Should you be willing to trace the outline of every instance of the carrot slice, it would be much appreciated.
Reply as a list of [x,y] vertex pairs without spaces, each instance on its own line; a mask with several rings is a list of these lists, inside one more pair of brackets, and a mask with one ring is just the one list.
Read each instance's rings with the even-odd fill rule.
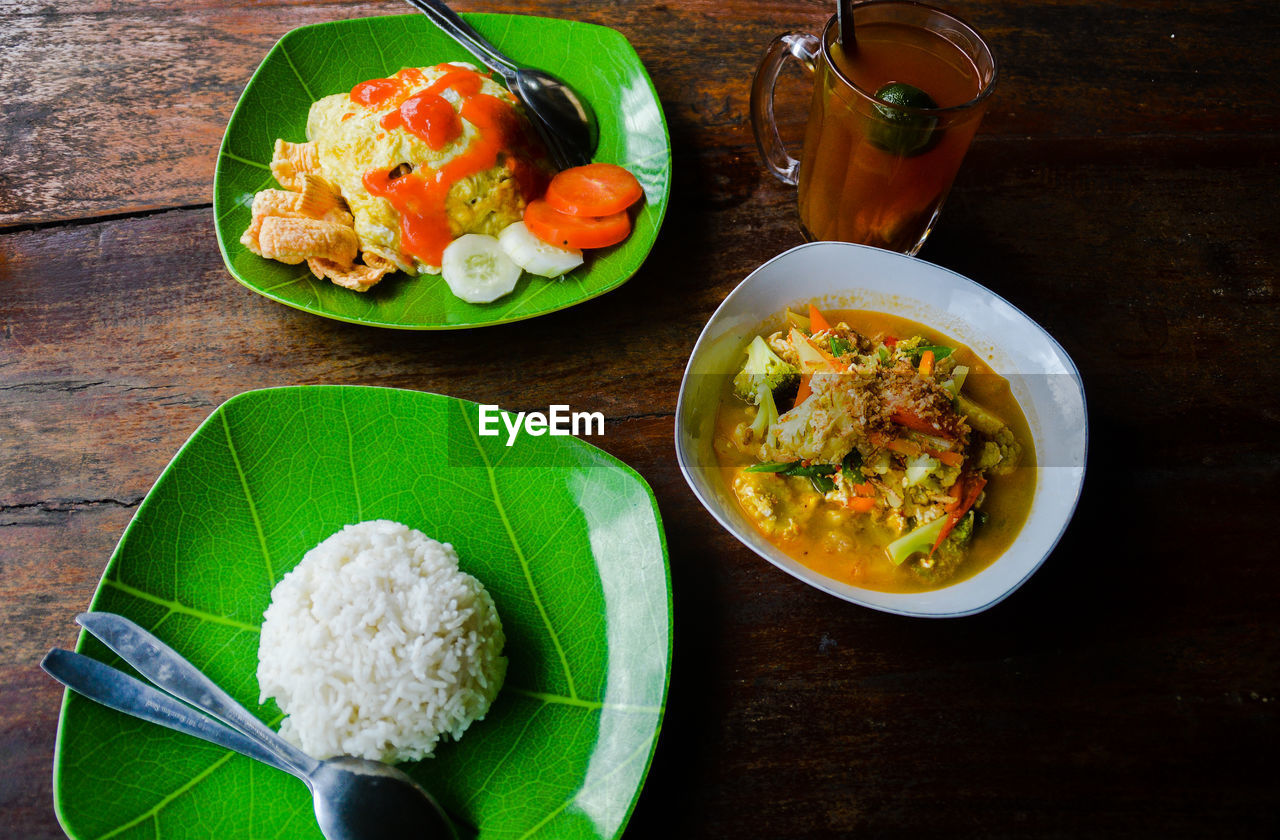
[[801,376],[795,400],[793,405],[799,405],[812,394],[810,383],[811,375],[806,374]]
[[814,334],[824,330],[830,330],[831,326],[820,311],[814,305],[810,304],[809,307],[810,329],[810,334]]
[[933,553],[975,503],[986,483],[986,479],[978,477],[972,477],[967,482],[964,488],[965,492],[963,499],[959,505],[948,514],[947,520],[930,550],[929,555]]
[[891,413],[890,418],[893,423],[921,433],[950,440],[952,436],[935,423],[926,420],[915,412],[905,408],[898,408]]
[[936,458],[942,463],[949,466],[959,466],[964,462],[964,457],[961,453],[953,451],[942,451],[929,449],[925,451],[931,456]]
[[932,350],[927,350],[922,353],[920,362],[918,368],[919,375],[926,376],[932,374],[935,358]]
[[600,217],[570,215],[555,210],[545,200],[539,199],[529,203],[525,210],[523,219],[528,230],[544,242],[562,249],[580,250],[607,247],[626,239],[631,230],[631,223],[626,211]]
[[606,163],[593,163],[564,170],[555,175],[548,186],[544,198],[553,209],[572,215],[598,217],[611,215],[623,211],[643,196],[643,190],[636,177],[623,167]]
[[846,503],[847,507],[858,513],[867,513],[874,509],[876,503],[874,498],[858,496],[850,498]]
[[895,438],[888,441],[885,447],[889,450],[907,456],[912,456],[919,455],[923,450],[921,446],[913,441],[903,438]]

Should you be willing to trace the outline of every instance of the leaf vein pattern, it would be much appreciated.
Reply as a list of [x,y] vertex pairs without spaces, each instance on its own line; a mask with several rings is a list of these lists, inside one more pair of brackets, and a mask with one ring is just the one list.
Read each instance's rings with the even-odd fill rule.
[[546,538],[546,545],[549,546],[553,544],[556,538],[558,538],[562,531],[566,530],[572,524],[572,520],[566,516]]
[[259,627],[185,605],[175,600],[165,599],[115,579],[106,579],[105,584],[128,595],[166,608],[172,613],[178,613],[191,616],[210,623],[219,624],[254,633],[260,633]]
[[[621,760],[617,762],[615,766],[605,773],[598,777],[597,782],[591,789],[598,789],[602,783],[609,781],[635,760],[646,758],[652,745],[656,732],[652,736],[638,740],[632,752]],[[588,789],[584,787],[584,791]]]
[[96,840],[107,840],[124,832],[148,820],[155,820],[161,810],[174,800],[194,787],[227,762],[236,753],[229,751],[216,760],[207,768],[194,776],[188,781],[163,798],[144,813],[125,823],[99,836]]
[[565,800],[557,807],[546,814],[543,819],[538,822],[531,827],[526,832],[519,836],[518,840],[524,840],[536,834],[546,825],[567,808],[575,799],[571,798]]
[[254,526],[262,553],[267,573],[269,587],[274,587],[276,581],[269,551],[266,542],[257,508],[249,489],[247,476],[244,471],[232,437],[229,423],[225,412],[221,412],[221,418],[229,452],[236,470]]
[[658,714],[663,711],[663,707],[646,705],[618,703],[613,703],[605,701],[596,701],[515,687],[507,686],[504,690],[510,693],[515,694],[540,701],[546,704],[572,706],[589,710],[606,710]]
[[351,475],[351,479],[356,509],[356,522],[363,521],[363,507],[357,473],[355,454],[354,436],[345,400],[342,404],[343,418],[347,441],[348,459]]
[[517,747],[523,740],[526,734],[541,711],[546,708],[545,704],[526,719],[517,737],[513,738],[507,749],[500,759],[494,762],[492,767],[482,782],[473,786],[473,794],[465,801],[468,805],[485,792],[489,783],[515,752]]
[[[620,772],[639,756],[647,755],[652,743],[652,736],[638,743],[633,751],[610,770],[599,778],[597,782],[605,782]],[[559,814],[567,809],[586,789],[575,791],[573,796],[563,802],[517,839],[524,840],[540,832],[540,830]],[[599,787],[598,783],[593,788]]]
[[554,284],[558,282],[554,280],[547,280],[541,284],[539,288],[532,292],[526,294],[516,301],[507,309],[505,314],[510,315],[520,312],[526,312],[530,311],[528,305],[532,300],[550,289],[555,288]]
[[558,634],[551,622],[540,594],[533,580],[529,564],[521,545],[515,534],[498,490],[495,471],[478,437],[478,433],[466,411],[463,403],[457,402],[458,409],[463,415],[463,422],[471,437],[474,445],[484,464],[488,477],[494,504],[519,561],[532,598],[563,668],[570,698],[578,699],[574,679],[568,663],[566,654]]
[[[220,223],[237,210],[248,211],[252,209],[241,202],[235,201],[230,201],[227,207],[217,218],[217,222]],[[268,175],[257,187],[252,190],[252,194],[256,196],[257,193],[268,188],[275,182],[273,175]],[[249,163],[269,171],[269,167],[263,164],[244,160],[228,153],[224,152],[223,154],[245,163]]]
[[313,101],[317,99],[312,93],[306,81],[295,65],[288,51],[282,42],[280,45],[281,52],[293,73],[299,82],[308,100]]
[[381,67],[384,76],[390,76],[391,74],[389,70],[385,54],[382,48],[381,40],[377,36],[374,30],[372,22],[366,19],[366,26],[369,31],[369,41],[374,44],[378,54]]
[[273,292],[279,289],[294,285],[307,279],[312,276],[309,272],[305,272],[294,277],[276,284],[269,285],[264,287],[267,291]]
[[446,476],[442,476],[435,479],[440,485],[447,485],[460,493],[471,496],[483,501],[488,502],[489,498],[473,489],[450,479]]
[[[150,819],[155,823],[156,840],[160,839],[159,822],[159,814],[167,805],[196,786],[201,781],[206,778],[237,753],[228,749],[224,754],[195,776],[166,796],[145,812],[127,823],[123,824],[100,836],[95,840],[106,840]],[[284,718],[284,714],[280,714],[267,723],[274,730]]]
[[255,168],[261,169],[265,171],[271,171],[268,165],[256,160],[247,159],[229,151],[222,151],[222,156],[233,161]]

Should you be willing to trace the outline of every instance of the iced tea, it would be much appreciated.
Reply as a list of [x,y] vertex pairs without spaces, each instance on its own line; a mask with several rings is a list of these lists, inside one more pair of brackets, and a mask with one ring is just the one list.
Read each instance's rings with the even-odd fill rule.
[[[808,35],[781,35],[767,54],[753,90],[753,118],[765,163],[784,181],[798,184],[799,217],[804,233],[811,239],[848,241],[914,254],[928,235],[981,120],[997,72],[993,56],[976,32],[950,15],[919,3],[884,0],[852,5],[856,36],[854,47],[845,50],[837,41],[838,25],[833,16],[819,39]],[[782,61],[791,57],[810,61],[816,75],[802,156],[798,163],[785,154],[772,121],[772,88]]]

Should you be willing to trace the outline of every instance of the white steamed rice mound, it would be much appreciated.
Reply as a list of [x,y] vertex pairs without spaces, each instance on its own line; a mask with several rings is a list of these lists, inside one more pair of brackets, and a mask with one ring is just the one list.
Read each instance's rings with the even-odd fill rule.
[[416,760],[431,755],[442,735],[457,739],[473,721],[483,718],[502,684],[508,662],[502,655],[505,638],[493,601],[480,582],[459,570],[456,550],[400,523],[378,520],[349,525],[315,547],[275,586],[261,631],[258,673],[262,702],[272,696],[286,716],[279,733],[314,758],[348,755],[392,762]]

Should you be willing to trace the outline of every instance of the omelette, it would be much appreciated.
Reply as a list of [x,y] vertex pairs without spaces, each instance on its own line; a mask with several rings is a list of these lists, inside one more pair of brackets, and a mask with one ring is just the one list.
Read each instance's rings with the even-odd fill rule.
[[522,217],[526,204],[541,194],[552,171],[545,153],[514,97],[502,86],[465,63],[447,63],[431,67],[403,69],[391,77],[364,81],[348,92],[325,97],[310,105],[306,143],[276,142],[271,168],[284,190],[263,190],[254,200],[252,220],[241,241],[258,255],[293,264],[305,261],[316,276],[357,291],[365,291],[396,268],[411,274],[440,273],[443,251],[455,238],[472,232],[494,236]]

